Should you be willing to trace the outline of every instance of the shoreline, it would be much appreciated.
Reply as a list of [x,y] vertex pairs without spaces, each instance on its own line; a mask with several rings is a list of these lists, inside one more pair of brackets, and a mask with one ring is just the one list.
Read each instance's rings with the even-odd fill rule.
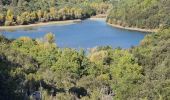
[[93,18],[87,18],[90,20],[105,20],[106,22],[106,18],[97,18],[91,17]]
[[91,16],[91,18],[107,18],[107,14],[97,14],[99,15]]
[[[57,21],[42,22],[38,22],[33,24],[23,25],[9,26],[0,26],[0,31],[11,29],[12,31],[12,29],[23,28],[36,27],[48,25],[57,24],[72,24],[77,22],[81,22],[83,20],[79,19],[74,19],[76,20],[71,20]],[[106,22],[107,24],[115,28],[116,28],[132,31],[144,32],[151,33],[156,32],[159,30],[153,29],[145,29],[130,27],[125,27],[120,25],[112,24]],[[103,17],[104,16],[106,16],[102,14],[100,15],[94,16],[93,16],[87,19],[94,20],[106,20],[106,17]],[[102,17],[100,16],[102,15]]]
[[[140,32],[151,33],[158,32],[158,30],[156,29],[146,29],[131,27],[126,27],[119,25],[115,24],[111,24],[107,22],[106,21],[107,24],[115,28],[117,28],[131,31],[136,31]],[[106,20],[107,16],[106,14],[98,14],[100,15],[93,16],[88,19],[92,20]]]
[[80,19],[77,19],[73,20],[68,20],[60,21],[56,21],[42,22],[35,23],[33,24],[23,25],[9,26],[0,26],[0,30],[14,29],[20,28],[24,28],[35,27],[48,25],[57,24],[70,24],[78,22],[79,22],[83,21]]
[[88,19],[92,20],[105,19],[106,21],[107,15],[105,14],[101,14],[93,16],[92,16]]
[[133,31],[144,32],[149,33],[153,33],[159,31],[156,29],[144,29],[131,27],[124,27],[119,25],[107,23],[109,25],[113,27],[126,30]]

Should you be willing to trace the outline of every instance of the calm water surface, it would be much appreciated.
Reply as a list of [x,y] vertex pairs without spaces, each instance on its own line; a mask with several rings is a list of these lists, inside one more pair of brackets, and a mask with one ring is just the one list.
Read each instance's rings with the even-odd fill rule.
[[2,34],[9,38],[17,38],[23,36],[27,36],[33,38],[42,38],[46,33],[51,32],[55,34],[56,38],[56,42],[59,47],[79,48],[85,48],[83,49],[92,48],[98,46],[106,46],[108,45],[113,47],[114,48],[118,47],[125,48],[130,48],[131,46],[135,46],[139,44],[146,34],[146,33],[131,31],[124,30],[111,27],[112,26],[107,25],[104,19],[102,20],[93,20],[87,19],[89,20],[82,21],[81,23],[67,24],[63,25],[65,24],[58,25],[56,24],[38,27],[34,27],[25,29],[21,28],[14,31],[1,31]]

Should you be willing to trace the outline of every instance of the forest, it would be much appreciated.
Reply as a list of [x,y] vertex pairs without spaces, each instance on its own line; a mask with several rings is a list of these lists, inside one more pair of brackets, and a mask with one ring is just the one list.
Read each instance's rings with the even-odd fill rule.
[[[55,41],[55,35],[52,33],[47,33],[44,37],[35,39],[28,37],[21,37],[17,39],[9,39],[2,35],[0,35],[0,100],[33,100],[32,92],[39,91],[41,92],[42,100],[111,100],[109,98],[116,100],[170,100],[170,26],[170,10],[168,6],[170,2],[169,0],[120,0],[119,2],[112,0],[112,7],[107,18],[108,23],[118,24],[130,27],[149,28],[159,28],[158,32],[148,34],[140,43],[140,45],[128,49],[114,48],[108,46],[104,46],[90,49],[89,53],[82,49],[79,50],[71,48],[60,48]],[[46,21],[61,20],[81,18],[85,18],[97,14],[105,13],[108,8],[108,4],[109,0],[30,0],[0,0],[0,13],[0,25],[20,25]],[[72,4],[64,4],[67,2]]]
[[102,14],[106,13],[106,12],[109,7],[108,0],[0,0],[0,26],[8,26],[21,25],[25,25],[34,23],[39,22],[60,21],[64,20],[83,19],[88,18],[91,16],[98,14]]
[[28,37],[22,37],[15,40],[10,40],[2,36],[0,38],[0,91],[0,100],[23,100],[23,98],[27,98],[31,99],[30,94],[34,91],[42,90],[43,100],[50,100],[47,98],[53,98],[61,100],[74,100],[78,98],[82,100],[97,100],[105,97],[110,96],[117,100],[136,100],[140,98],[142,100],[170,100],[170,33],[170,29],[164,29],[159,31],[160,32],[148,35],[141,43],[139,46],[127,50],[119,49],[121,48],[113,49],[108,46],[104,47],[100,47],[92,49],[88,55],[82,50],[78,50],[67,48],[62,49],[57,47],[57,44],[54,43],[54,35],[51,33],[46,34],[43,39],[36,39],[34,40]]
[[170,25],[170,9],[169,4],[170,6],[170,0],[113,0],[113,6],[108,15],[107,21],[108,23],[120,25],[126,27],[134,27],[146,29],[158,29],[164,27],[169,27]]

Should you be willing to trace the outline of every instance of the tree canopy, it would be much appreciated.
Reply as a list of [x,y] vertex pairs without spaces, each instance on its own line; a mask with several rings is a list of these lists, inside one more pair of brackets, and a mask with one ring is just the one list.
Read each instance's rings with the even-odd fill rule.
[[163,27],[169,27],[170,25],[170,16],[169,18],[170,10],[169,8],[170,2],[169,0],[116,0],[118,1],[113,0],[113,5],[112,9],[111,9],[107,19],[107,22],[114,24],[117,24],[122,26],[131,27],[135,27],[149,29],[157,29]]
[[63,20],[82,19],[87,18],[94,15],[106,13],[109,7],[109,4],[107,0],[92,0],[94,1],[88,0],[0,0],[2,2],[0,6],[0,24],[1,26],[5,25],[7,26],[16,25],[20,25],[31,24],[37,22],[60,21]]
[[78,50],[66,48],[58,48],[54,41],[54,35],[50,32],[41,39],[36,39],[34,40],[28,37],[22,37],[15,40],[9,40],[2,36],[0,38],[0,99],[11,99],[15,100],[26,98],[31,98],[31,94],[35,91],[40,91],[42,87],[42,94],[44,99],[46,100],[50,98],[51,94],[54,99],[61,98],[64,100],[78,98],[83,100],[96,99],[105,97],[110,96],[116,100],[123,99],[127,100],[132,99],[145,99],[149,100],[160,99],[166,100],[170,99],[169,95],[170,91],[169,90],[170,78],[169,74],[170,64],[170,54],[170,45],[169,41],[170,37],[170,29],[164,29],[157,33],[151,34],[144,39],[139,46],[132,48],[128,50],[117,49],[113,49],[109,47],[101,47],[93,49],[87,56],[83,50]]
[[[52,33],[48,33],[40,39],[33,39],[29,37],[21,37],[17,39],[8,39],[0,34],[0,100],[33,100],[33,94],[40,91],[43,100],[106,100],[109,98],[117,100],[170,100],[170,37],[169,8],[170,0],[120,0],[118,1],[112,0],[113,6],[108,16],[107,21],[112,24],[118,24],[123,26],[144,28],[148,28],[152,29],[159,28],[159,32],[148,34],[141,42],[139,46],[133,47],[128,49],[114,48],[114,49],[108,46],[93,48],[87,54],[83,49],[78,50],[70,48],[59,48],[55,42],[55,35]],[[78,19],[85,18],[100,13],[104,13],[109,8],[107,3],[111,0],[0,0],[0,25],[21,25],[39,22],[73,19]]]

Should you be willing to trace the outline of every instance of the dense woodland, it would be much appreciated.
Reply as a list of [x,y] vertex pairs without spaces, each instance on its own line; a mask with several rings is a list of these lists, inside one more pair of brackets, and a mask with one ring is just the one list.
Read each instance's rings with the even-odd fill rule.
[[48,100],[53,97],[53,98],[61,100],[74,100],[75,98],[79,98],[83,100],[97,100],[105,97],[110,96],[117,100],[137,100],[141,97],[141,100],[170,100],[170,33],[170,29],[163,29],[165,30],[160,30],[160,32],[149,35],[141,42],[140,46],[127,50],[123,50],[119,48],[115,49],[108,47],[101,47],[93,49],[91,51],[88,55],[82,50],[76,50],[67,48],[63,49],[59,48],[54,42],[54,35],[51,33],[46,34],[43,39],[38,39],[34,40],[28,37],[22,37],[18,39],[14,40],[9,40],[2,36],[1,35],[0,42],[0,100],[17,100],[25,98],[31,98],[30,94],[35,91],[42,90],[42,95],[44,100]]
[[88,18],[93,15],[106,13],[109,7],[108,0],[0,0],[0,24],[1,26],[24,25],[39,22],[58,21],[64,20],[81,19]]
[[[165,19],[157,20],[162,18],[157,16],[157,10],[150,9],[158,4],[165,3],[164,6],[168,5],[169,0],[163,0],[159,3],[158,0],[127,0],[128,2],[121,0],[119,6],[113,6],[113,7],[108,17],[109,23],[113,19],[117,18],[114,23],[118,20],[121,22],[125,21],[128,26],[130,22],[129,18],[137,18],[136,16],[143,15],[142,17],[138,17],[142,22],[141,26],[137,26],[143,28],[148,27],[153,28],[157,28],[164,22],[163,26],[166,25],[166,27],[161,27],[157,33],[152,33],[147,35],[144,40],[142,40],[139,46],[130,48],[131,49],[112,48],[108,46],[95,48],[91,49],[88,54],[83,50],[77,50],[69,48],[59,48],[55,42],[55,37],[53,33],[48,33],[43,37],[39,39],[32,39],[28,37],[21,37],[17,39],[8,39],[3,36],[0,36],[0,100],[32,100],[32,93],[36,91],[41,91],[43,100],[78,100],[76,99],[85,100],[111,100],[109,98],[116,100],[170,100],[170,28],[168,28],[169,18],[169,13],[164,14],[170,10],[162,8],[157,8],[163,14],[158,14]],[[45,0],[17,0],[20,1],[26,1],[24,6],[18,7],[16,9],[23,9],[23,13],[19,12],[14,12],[23,15],[26,11],[34,13],[45,11],[47,10],[49,15],[51,10],[46,9],[44,3],[38,2],[41,1],[48,2]],[[3,4],[7,13],[12,13],[7,8],[12,5],[20,5],[15,3],[14,4],[7,0],[1,0],[0,3]],[[129,12],[125,20],[122,20],[123,15],[122,8],[126,5]],[[21,17],[12,14],[7,18],[12,18],[13,23],[14,22],[18,21],[14,18]],[[86,0],[70,0],[70,2],[80,2],[79,5]],[[132,19],[132,26],[136,26],[136,19]],[[137,12],[137,13],[133,15],[129,13],[133,10]],[[60,10],[65,8],[59,6],[55,6]],[[128,7],[135,7],[132,10],[128,9]],[[30,10],[30,5],[35,6]],[[146,11],[147,9],[151,10],[150,13]],[[154,17],[151,13],[156,13]],[[144,1],[146,5],[144,10]],[[143,18],[145,12],[146,14],[145,18]],[[60,2],[64,2],[64,0],[60,0]],[[120,13],[116,15],[114,12]],[[158,24],[154,21],[159,21]],[[42,8],[39,6],[43,4]],[[66,8],[71,6],[69,4]],[[39,11],[36,9],[40,7]],[[53,7],[49,9],[54,9]]]
[[169,4],[170,6],[170,0],[113,0],[113,7],[108,16],[107,21],[112,24],[116,24],[127,27],[135,27],[147,29],[156,29],[167,26],[169,27],[170,25],[170,9]]

